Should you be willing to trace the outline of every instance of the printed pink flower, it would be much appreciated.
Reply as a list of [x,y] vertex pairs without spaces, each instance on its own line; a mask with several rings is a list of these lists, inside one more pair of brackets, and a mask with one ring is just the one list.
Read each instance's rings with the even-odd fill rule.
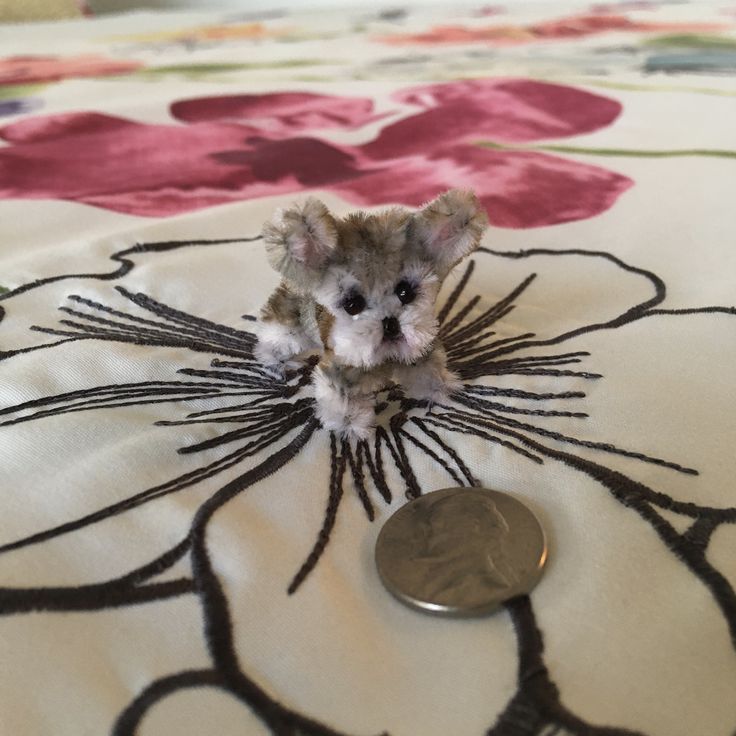
[[373,104],[370,99],[329,96],[299,92],[301,93],[275,93],[256,95],[223,96],[180,101],[171,104],[171,114],[178,119],[190,123],[215,122],[231,122],[252,127],[259,131],[275,135],[300,132],[310,129],[330,128],[334,127],[348,129],[359,127],[381,117],[372,114]]
[[647,0],[624,0],[623,2],[605,3],[597,3],[590,8],[592,12],[598,14],[606,14],[624,11],[637,10],[656,10],[658,3]]
[[0,59],[0,85],[10,85],[56,81],[68,78],[91,77],[125,74],[136,70],[144,65],[139,61],[110,59],[97,55],[81,55],[79,56],[62,58],[49,56],[18,56]]
[[702,32],[723,28],[723,25],[711,23],[671,23],[636,21],[619,14],[610,13],[572,16],[528,25],[497,25],[484,27],[448,26],[437,26],[428,31],[420,33],[394,34],[380,37],[375,40],[395,45],[430,44],[452,44],[485,43],[495,45],[514,45],[548,39],[572,39],[611,31],[624,32]]
[[704,32],[722,28],[722,24],[708,23],[694,23],[643,21],[633,20],[621,14],[611,14],[574,16],[533,25],[529,28],[537,38],[575,38],[610,31],[641,32]]
[[420,112],[383,129],[377,140],[363,148],[370,155],[382,157],[421,152],[438,143],[454,141],[473,142],[484,139],[507,143],[526,143],[534,140],[565,137],[591,132],[606,126],[618,117],[622,108],[617,101],[567,86],[521,79],[485,79],[405,88],[394,95],[396,102],[422,108]]
[[165,216],[223,203],[319,188],[334,191],[350,202],[364,206],[394,203],[417,205],[450,186],[474,187],[496,225],[508,227],[536,227],[594,216],[608,208],[633,182],[616,173],[527,149],[513,149],[519,144],[586,133],[610,124],[622,110],[617,101],[564,86],[525,80],[489,79],[406,88],[393,95],[397,104],[420,110],[383,128],[373,140],[360,146],[338,144],[309,132],[358,128],[376,120],[372,100],[294,92],[185,100],[172,104],[171,113],[186,125],[153,125],[90,112],[28,118],[0,129],[0,136],[12,145],[0,148],[0,197],[66,199],[142,216]]
[[486,17],[499,15],[503,14],[507,12],[505,7],[500,5],[485,5],[477,10],[476,14],[480,17]]
[[350,184],[351,199],[362,205],[374,204],[375,192],[381,192],[386,201],[401,201],[412,206],[419,206],[437,193],[460,183],[476,192],[486,209],[493,225],[511,228],[530,228],[589,218],[609,208],[618,195],[631,185],[631,181],[604,169],[533,151],[490,150],[474,146],[458,145],[435,149],[429,156],[410,159],[401,163],[402,177],[397,177],[395,170],[386,169],[360,178]]

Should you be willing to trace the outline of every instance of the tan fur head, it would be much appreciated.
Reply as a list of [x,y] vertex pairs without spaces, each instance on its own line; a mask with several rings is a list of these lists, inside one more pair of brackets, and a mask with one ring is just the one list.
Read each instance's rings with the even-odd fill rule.
[[486,214],[472,192],[452,190],[443,194],[416,213],[398,207],[374,214],[358,212],[341,219],[334,218],[320,201],[310,198],[303,206],[284,210],[263,229],[270,261],[295,291],[312,296],[333,318],[327,344],[345,364],[369,368],[390,361],[413,363],[431,348],[438,330],[434,308],[439,286],[452,267],[477,247],[487,223]]

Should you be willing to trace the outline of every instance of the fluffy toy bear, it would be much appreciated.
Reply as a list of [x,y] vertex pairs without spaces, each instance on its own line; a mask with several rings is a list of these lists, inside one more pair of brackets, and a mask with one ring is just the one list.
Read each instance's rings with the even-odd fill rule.
[[441,283],[453,267],[476,248],[487,225],[485,212],[472,192],[449,190],[416,212],[397,207],[376,213],[355,212],[336,219],[320,201],[310,197],[303,206],[279,211],[263,230],[270,263],[284,278],[261,311],[255,358],[280,376],[299,354],[318,349],[322,355],[313,377],[317,416],[324,427],[345,437],[366,438],[375,424],[374,400],[376,391],[396,380],[408,397],[433,403],[445,399],[460,383],[446,365],[446,356],[439,339],[435,303]]

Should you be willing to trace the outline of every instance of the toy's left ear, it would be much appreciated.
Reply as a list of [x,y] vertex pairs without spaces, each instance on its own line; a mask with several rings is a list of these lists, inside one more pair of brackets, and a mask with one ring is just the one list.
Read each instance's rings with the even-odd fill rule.
[[336,222],[324,204],[311,196],[301,205],[278,211],[272,220],[264,225],[263,234],[269,260],[272,266],[291,282],[302,288],[309,289],[319,279],[327,267],[337,245],[338,236]]
[[477,248],[488,223],[485,211],[475,195],[471,191],[449,190],[428,204],[414,217],[413,229],[425,252],[434,262],[437,273],[442,279],[461,260]]

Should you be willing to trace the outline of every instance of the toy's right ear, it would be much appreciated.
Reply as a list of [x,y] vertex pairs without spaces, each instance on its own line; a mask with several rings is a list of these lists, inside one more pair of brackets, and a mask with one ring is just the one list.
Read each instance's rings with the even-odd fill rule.
[[278,211],[272,220],[264,225],[263,234],[270,264],[285,277],[289,280],[307,287],[325,270],[336,247],[338,238],[335,220],[322,202],[314,198],[308,198],[304,205]]

